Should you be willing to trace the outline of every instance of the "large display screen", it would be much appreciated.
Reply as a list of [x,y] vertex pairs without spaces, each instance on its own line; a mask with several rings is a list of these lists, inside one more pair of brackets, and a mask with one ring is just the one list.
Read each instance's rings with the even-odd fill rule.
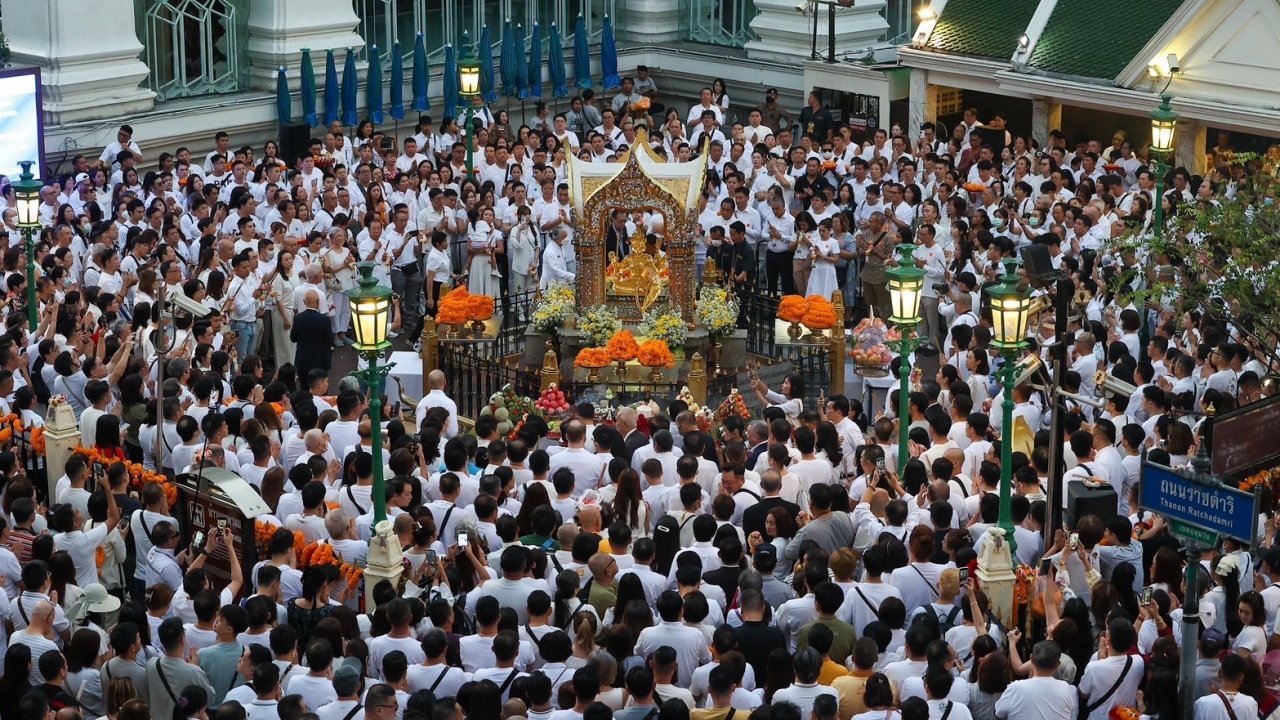
[[22,170],[17,163],[24,160],[36,161],[31,171],[38,177],[42,177],[43,141],[39,72],[35,67],[0,71],[0,173],[14,180]]

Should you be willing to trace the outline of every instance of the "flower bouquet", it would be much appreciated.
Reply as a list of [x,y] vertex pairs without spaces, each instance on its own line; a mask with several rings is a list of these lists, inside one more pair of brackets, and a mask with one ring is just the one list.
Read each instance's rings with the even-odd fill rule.
[[983,192],[988,188],[984,183],[968,182],[962,185],[963,189],[968,192],[971,193],[979,194]]
[[740,307],[737,298],[726,288],[714,285],[704,285],[699,293],[696,308],[697,321],[703,326],[712,338],[722,337],[732,334],[736,327]]
[[475,322],[480,323],[493,317],[495,310],[495,298],[485,295],[471,295],[468,300],[468,308],[470,319]]
[[683,346],[687,339],[687,327],[681,316],[669,307],[651,309],[644,314],[639,328],[640,334],[648,339],[664,341],[668,347],[676,347]]
[[855,364],[855,372],[861,376],[874,378],[887,376],[889,363],[892,359],[892,354],[884,343],[887,339],[890,331],[882,320],[877,318],[873,319],[868,318],[859,323],[855,328],[853,334],[853,346],[849,353]]
[[800,324],[808,312],[808,302],[804,297],[797,295],[785,295],[781,297],[777,317],[782,320],[789,323],[788,336],[794,341],[799,339],[803,333]]
[[567,284],[560,282],[553,282],[543,291],[541,298],[535,306],[531,323],[532,327],[538,332],[545,335],[552,335],[572,317],[575,307],[575,299],[574,290]]
[[805,315],[802,319],[802,324],[815,332],[809,337],[822,341],[821,331],[830,329],[834,327],[837,319],[834,307],[830,301],[819,295],[812,295],[807,298],[807,310]]
[[601,304],[588,309],[579,319],[577,325],[578,330],[582,333],[586,342],[593,347],[602,348],[616,333],[622,329],[622,323],[615,313],[606,305]]
[[651,369],[649,377],[654,382],[661,381],[661,368],[674,369],[675,365],[673,354],[665,341],[656,339],[649,339],[639,345],[638,359],[641,364]]

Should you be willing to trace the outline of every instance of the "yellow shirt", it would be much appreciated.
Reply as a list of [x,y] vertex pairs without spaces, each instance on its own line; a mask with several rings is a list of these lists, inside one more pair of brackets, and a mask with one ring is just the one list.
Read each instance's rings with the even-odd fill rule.
[[838,678],[831,683],[831,687],[837,691],[839,698],[839,712],[840,720],[849,720],[855,715],[863,713],[868,710],[864,700],[865,689],[868,678],[875,673],[871,671],[854,671]]
[[824,658],[823,665],[818,680],[818,684],[826,686],[831,686],[833,681],[848,674],[847,668],[833,661],[828,658]]

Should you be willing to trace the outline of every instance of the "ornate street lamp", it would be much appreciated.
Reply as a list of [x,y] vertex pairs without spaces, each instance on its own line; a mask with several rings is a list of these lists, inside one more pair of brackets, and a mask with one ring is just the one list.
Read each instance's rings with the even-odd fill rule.
[[376,264],[370,260],[357,265],[360,275],[359,286],[345,292],[351,304],[355,336],[354,349],[369,362],[366,370],[353,372],[352,376],[362,380],[369,389],[369,402],[373,464],[373,478],[372,497],[374,509],[373,527],[387,518],[383,471],[381,414],[382,406],[381,395],[385,378],[394,364],[378,365],[379,355],[392,346],[387,336],[392,290],[379,284],[372,274]]
[[1003,389],[1003,414],[1001,452],[1001,477],[998,527],[1003,530],[1012,552],[1016,549],[1011,511],[1013,421],[1014,402],[1012,397],[1015,381],[1019,372],[1016,363],[1021,352],[1028,346],[1026,330],[1030,307],[1030,289],[1021,283],[1018,273],[1019,260],[1012,258],[1004,258],[1004,282],[986,289],[991,305],[992,329],[993,340],[990,344],[1002,354],[1004,362],[999,372]]
[[32,161],[19,161],[23,170],[18,180],[11,183],[16,196],[17,227],[23,236],[27,263],[27,307],[29,323],[29,332],[33,334],[37,331],[37,307],[34,250],[34,238],[40,227],[39,207],[41,202],[40,194],[43,184],[31,174]]
[[469,32],[464,30],[462,41],[462,53],[459,63],[459,81],[460,95],[465,102],[466,116],[465,126],[467,141],[466,168],[469,177],[475,178],[474,161],[474,133],[473,120],[476,108],[482,104],[480,88],[480,62],[470,41]]
[[1164,192],[1164,179],[1168,170],[1167,159],[1172,153],[1178,115],[1170,108],[1170,97],[1166,95],[1161,97],[1161,105],[1150,114],[1152,129],[1152,140],[1150,150],[1153,171],[1156,177],[1155,182],[1156,195],[1154,205],[1154,231],[1156,238],[1161,238],[1164,227],[1163,196]]
[[913,351],[925,343],[928,339],[911,337],[914,328],[921,323],[920,304],[925,272],[916,267],[912,255],[917,246],[908,243],[896,246],[902,258],[898,265],[886,271],[891,302],[892,316],[889,320],[897,326],[901,333],[901,339],[884,343],[900,354],[899,423],[899,443],[897,463],[897,473],[902,473],[909,456],[909,381],[911,366],[908,358]]

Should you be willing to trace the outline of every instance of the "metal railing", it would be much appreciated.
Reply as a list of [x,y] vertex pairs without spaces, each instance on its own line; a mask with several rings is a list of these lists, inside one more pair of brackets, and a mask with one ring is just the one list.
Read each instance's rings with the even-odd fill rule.
[[243,37],[246,31],[247,11],[244,0],[148,0],[143,15],[147,65],[150,70],[149,85],[159,100],[236,92],[241,89],[242,71],[245,66]]
[[741,48],[749,41],[757,37],[750,27],[750,23],[757,13],[753,0],[687,0],[686,14],[687,18],[687,37],[690,41],[709,44]]
[[360,21],[357,30],[367,44],[360,57],[367,59],[368,46],[376,45],[382,58],[384,71],[388,71],[392,44],[398,40],[407,63],[411,62],[416,33],[423,33],[430,64],[442,63],[445,44],[460,44],[464,31],[469,31],[472,41],[478,41],[483,27],[488,25],[496,57],[501,48],[502,35],[507,20],[523,25],[526,40],[534,23],[541,24],[546,33],[552,22],[556,23],[564,39],[566,52],[571,49],[578,14],[582,14],[592,43],[599,42],[605,14],[613,18],[616,38],[621,39],[624,33],[625,0],[485,0],[467,6],[448,0],[353,0],[353,7]]

